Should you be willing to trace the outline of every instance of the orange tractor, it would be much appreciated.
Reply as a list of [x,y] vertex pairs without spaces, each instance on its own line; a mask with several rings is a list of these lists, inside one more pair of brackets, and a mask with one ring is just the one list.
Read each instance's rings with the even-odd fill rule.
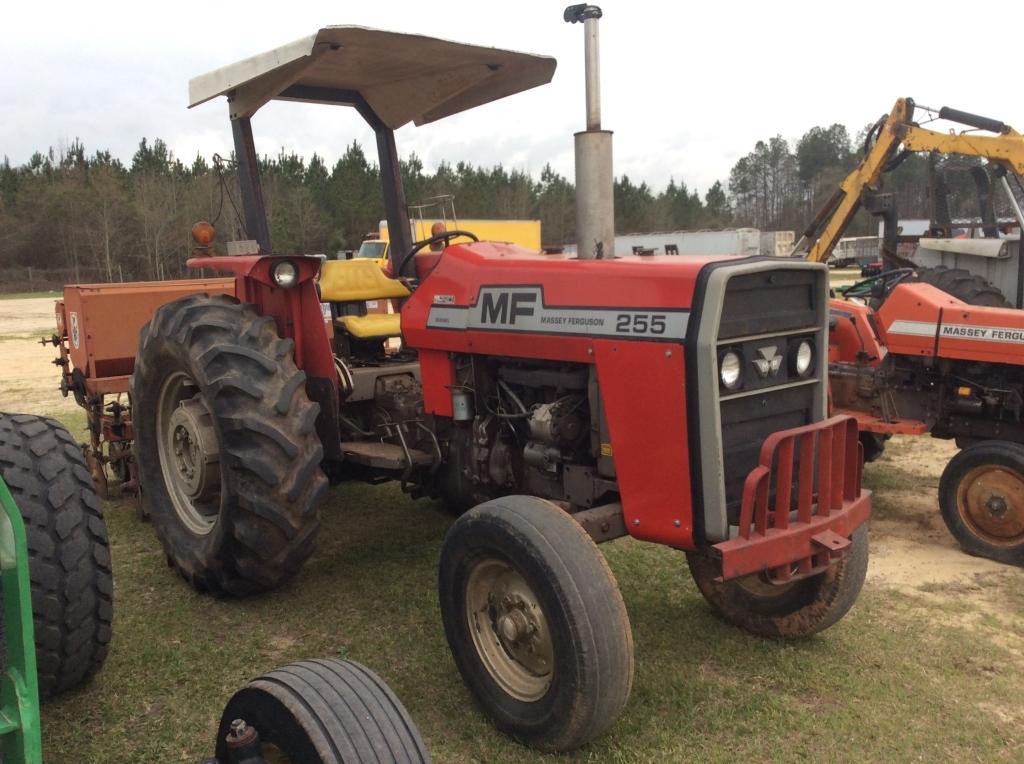
[[[353,27],[327,27],[301,40],[196,78],[189,85],[192,106],[226,95],[233,130],[248,241],[228,243],[226,255],[213,251],[211,229],[199,225],[192,267],[232,274],[232,282],[194,283],[194,293],[168,300],[142,284],[133,298],[163,303],[138,313],[138,350],[110,372],[130,376],[128,410],[119,410],[124,435],[130,432],[142,503],[172,565],[199,590],[238,595],[268,590],[296,574],[314,550],[322,497],[330,483],[395,480],[412,496],[437,497],[458,515],[440,552],[439,602],[446,635],[462,678],[497,726],[525,743],[549,751],[573,749],[608,729],[626,703],[633,678],[632,634],[618,586],[596,544],[626,535],[683,550],[699,591],[722,617],[757,634],[792,637],[812,635],[842,619],[859,595],[867,567],[869,496],[860,488],[861,458],[855,418],[827,415],[827,270],[825,265],[768,258],[613,257],[611,133],[601,129],[597,79],[597,7],[567,8],[565,20],[584,23],[587,43],[587,129],[576,135],[579,258],[485,241],[457,229],[412,243],[393,132],[408,122],[427,123],[548,82],[556,69],[553,58]],[[271,99],[354,106],[375,131],[391,245],[388,273],[366,258],[343,262],[273,254],[249,118]],[[110,391],[71,360],[69,388],[93,397]],[[397,300],[398,314],[368,314],[368,300]]]
[[[871,130],[863,159],[820,212],[794,250],[811,261],[824,262],[860,206],[883,219],[883,272],[848,288],[830,305],[829,372],[833,412],[856,416],[868,460],[877,456],[891,434],[925,434],[954,440],[962,450],[948,464],[940,481],[939,498],[944,523],[966,551],[1011,564],[1024,565],[1024,282],[1020,232],[1024,219],[1011,182],[1024,194],[1024,137],[1002,122],[952,109],[928,110],[902,98]],[[881,191],[882,178],[912,152],[930,152],[933,164],[948,153],[986,159],[988,164],[970,167],[979,192],[983,238],[953,238],[941,175],[930,196],[936,200],[931,229],[910,255],[900,254],[894,196]],[[1002,186],[1018,232],[994,219],[990,175]],[[960,133],[929,130],[914,122],[915,110],[931,111],[938,117],[971,129]]]

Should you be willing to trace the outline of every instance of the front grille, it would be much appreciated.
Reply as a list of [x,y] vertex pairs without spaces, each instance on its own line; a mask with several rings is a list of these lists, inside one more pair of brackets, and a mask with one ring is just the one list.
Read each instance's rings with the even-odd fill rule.
[[[704,278],[705,292],[696,339],[696,378],[699,394],[701,482],[699,499],[704,502],[705,534],[710,542],[723,540],[736,531],[745,479],[759,463],[761,446],[772,433],[821,421],[825,413],[824,373],[827,366],[826,322],[827,310],[827,270],[820,265],[762,260],[750,260],[712,265]],[[719,384],[719,359],[726,351],[738,352],[743,360],[741,382],[738,390],[727,390]],[[813,348],[812,370],[805,378],[797,375],[791,363],[796,346],[805,339]],[[766,372],[763,366],[777,358],[778,364]]]
[[[730,279],[726,289],[718,336],[720,353],[728,348],[739,351],[744,361],[743,379],[740,392],[731,394],[720,390],[720,413],[726,509],[730,526],[738,521],[744,479],[757,464],[761,445],[772,432],[809,424],[816,420],[814,384],[803,381],[791,370],[790,355],[796,343],[805,339],[816,345],[819,313],[824,296],[819,275],[816,271],[782,269],[738,275]],[[783,357],[777,373],[760,375],[754,362],[774,355]],[[814,364],[819,365],[821,352],[815,352]]]
[[818,322],[818,312],[824,295],[820,292],[821,282],[815,273],[804,270],[790,271],[780,269],[739,275],[730,279],[724,299],[718,337],[722,340],[746,336],[784,332],[801,327],[814,327]]
[[780,430],[806,425],[814,422],[814,390],[809,384],[755,395],[723,400],[721,404],[721,424],[724,459],[724,479],[726,506],[730,525],[735,525],[738,519],[744,479],[758,463],[761,446],[769,435]]

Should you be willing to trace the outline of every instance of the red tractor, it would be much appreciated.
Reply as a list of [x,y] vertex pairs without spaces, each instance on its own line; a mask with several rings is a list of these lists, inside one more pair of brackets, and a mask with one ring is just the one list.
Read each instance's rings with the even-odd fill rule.
[[[843,290],[832,306],[829,367],[833,412],[856,416],[868,461],[880,455],[889,436],[899,434],[953,439],[962,450],[948,462],[939,484],[939,505],[946,525],[965,551],[1010,564],[1024,565],[1024,261],[1020,237],[1024,216],[1016,195],[1024,192],[1024,136],[1001,121],[946,107],[934,110],[902,97],[868,132],[863,157],[816,216],[793,251],[815,262],[826,262],[860,207],[882,219],[882,271]],[[886,176],[913,152],[929,153],[931,218],[927,237],[900,237],[894,194],[881,190]],[[968,166],[977,191],[981,237],[962,239],[953,235],[942,162],[956,157],[976,162]],[[994,186],[1001,186],[1015,221],[997,221],[993,209]],[[918,125],[916,114],[922,112],[957,126],[946,131]],[[913,242],[912,253],[901,253],[900,246]]]
[[[861,489],[861,456],[854,418],[826,417],[828,293],[825,265],[769,258],[679,257],[616,258],[612,256],[610,132],[601,131],[595,91],[588,91],[588,130],[577,135],[580,259],[486,241],[433,247],[470,232],[449,231],[411,243],[393,130],[409,122],[427,123],[550,81],[556,65],[552,58],[353,27],[327,27],[304,39],[201,76],[189,84],[192,106],[226,94],[232,123],[249,242],[230,242],[227,256],[205,250],[188,265],[235,275],[234,295],[197,293],[163,304],[143,327],[130,385],[134,451],[145,508],[172,564],[199,590],[238,596],[273,588],[296,573],[314,550],[321,499],[330,483],[397,480],[410,495],[437,497],[458,514],[440,554],[439,597],[446,634],[462,677],[499,728],[542,750],[571,750],[607,730],[627,701],[633,678],[632,636],[624,602],[597,543],[628,535],[683,550],[701,593],[722,617],[757,634],[792,637],[814,634],[841,619],[859,595],[867,567],[869,498]],[[392,238],[390,273],[366,259],[343,262],[272,254],[249,117],[272,98],[354,106],[376,132],[386,214]],[[596,72],[597,8],[578,5],[567,14],[588,26],[588,68]],[[366,313],[368,300],[395,300],[398,314]],[[199,225],[196,240],[209,246],[213,232]]]

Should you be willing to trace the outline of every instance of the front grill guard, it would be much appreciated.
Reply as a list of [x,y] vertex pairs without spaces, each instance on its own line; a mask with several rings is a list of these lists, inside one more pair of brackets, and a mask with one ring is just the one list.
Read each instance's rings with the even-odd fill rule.
[[772,433],[762,445],[759,463],[745,479],[737,536],[712,547],[720,555],[723,581],[754,573],[764,574],[769,581],[781,584],[821,572],[846,551],[853,531],[868,519],[870,508],[870,493],[861,489],[862,457],[856,420],[848,416],[835,416],[821,422]]

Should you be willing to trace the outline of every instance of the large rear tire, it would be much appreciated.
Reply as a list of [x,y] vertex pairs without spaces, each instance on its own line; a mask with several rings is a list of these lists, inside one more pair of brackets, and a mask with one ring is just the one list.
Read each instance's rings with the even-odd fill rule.
[[1024,565],[1024,445],[1004,441],[983,441],[962,450],[951,459],[940,479],[939,498],[942,517],[951,533],[966,552],[1008,564]]
[[419,731],[401,702],[376,674],[358,663],[333,659],[316,659],[289,664],[252,681],[232,697],[226,706],[219,725],[216,754],[218,761],[230,762],[227,740],[233,724],[240,720],[257,732],[266,754],[276,747],[288,762],[332,764],[413,764],[429,762],[430,758]]
[[931,285],[970,305],[1012,308],[1013,306],[1006,298],[1002,291],[982,277],[962,268],[949,268],[944,266],[917,269],[917,281]]
[[457,666],[467,686],[498,728],[523,743],[543,751],[556,752],[574,749],[605,732],[617,718],[630,695],[634,666],[632,635],[627,613],[613,575],[593,540],[568,514],[549,502],[532,496],[509,496],[488,501],[468,511],[452,524],[443,545],[439,574],[440,608],[447,638]]
[[292,358],[293,341],[279,338],[273,319],[227,296],[192,295],[161,306],[140,332],[140,348],[131,382],[136,455],[144,507],[171,563],[198,590],[220,594],[243,595],[274,588],[296,574],[311,553],[319,523],[318,502],[328,482],[319,467],[323,450],[314,427],[318,408],[305,394],[305,374],[297,369]]
[[862,526],[853,533],[851,547],[844,556],[822,573],[784,585],[772,584],[757,574],[724,582],[714,580],[721,574],[718,567],[708,555],[699,552],[687,553],[689,569],[700,592],[718,615],[728,622],[757,635],[769,637],[800,638],[811,636],[835,624],[849,611],[859,595],[865,579],[868,561],[868,529]]
[[22,514],[28,548],[39,693],[43,697],[50,697],[77,685],[99,670],[106,658],[111,637],[113,587],[108,538],[101,505],[81,449],[69,432],[56,420],[40,416],[0,413],[0,472]]

